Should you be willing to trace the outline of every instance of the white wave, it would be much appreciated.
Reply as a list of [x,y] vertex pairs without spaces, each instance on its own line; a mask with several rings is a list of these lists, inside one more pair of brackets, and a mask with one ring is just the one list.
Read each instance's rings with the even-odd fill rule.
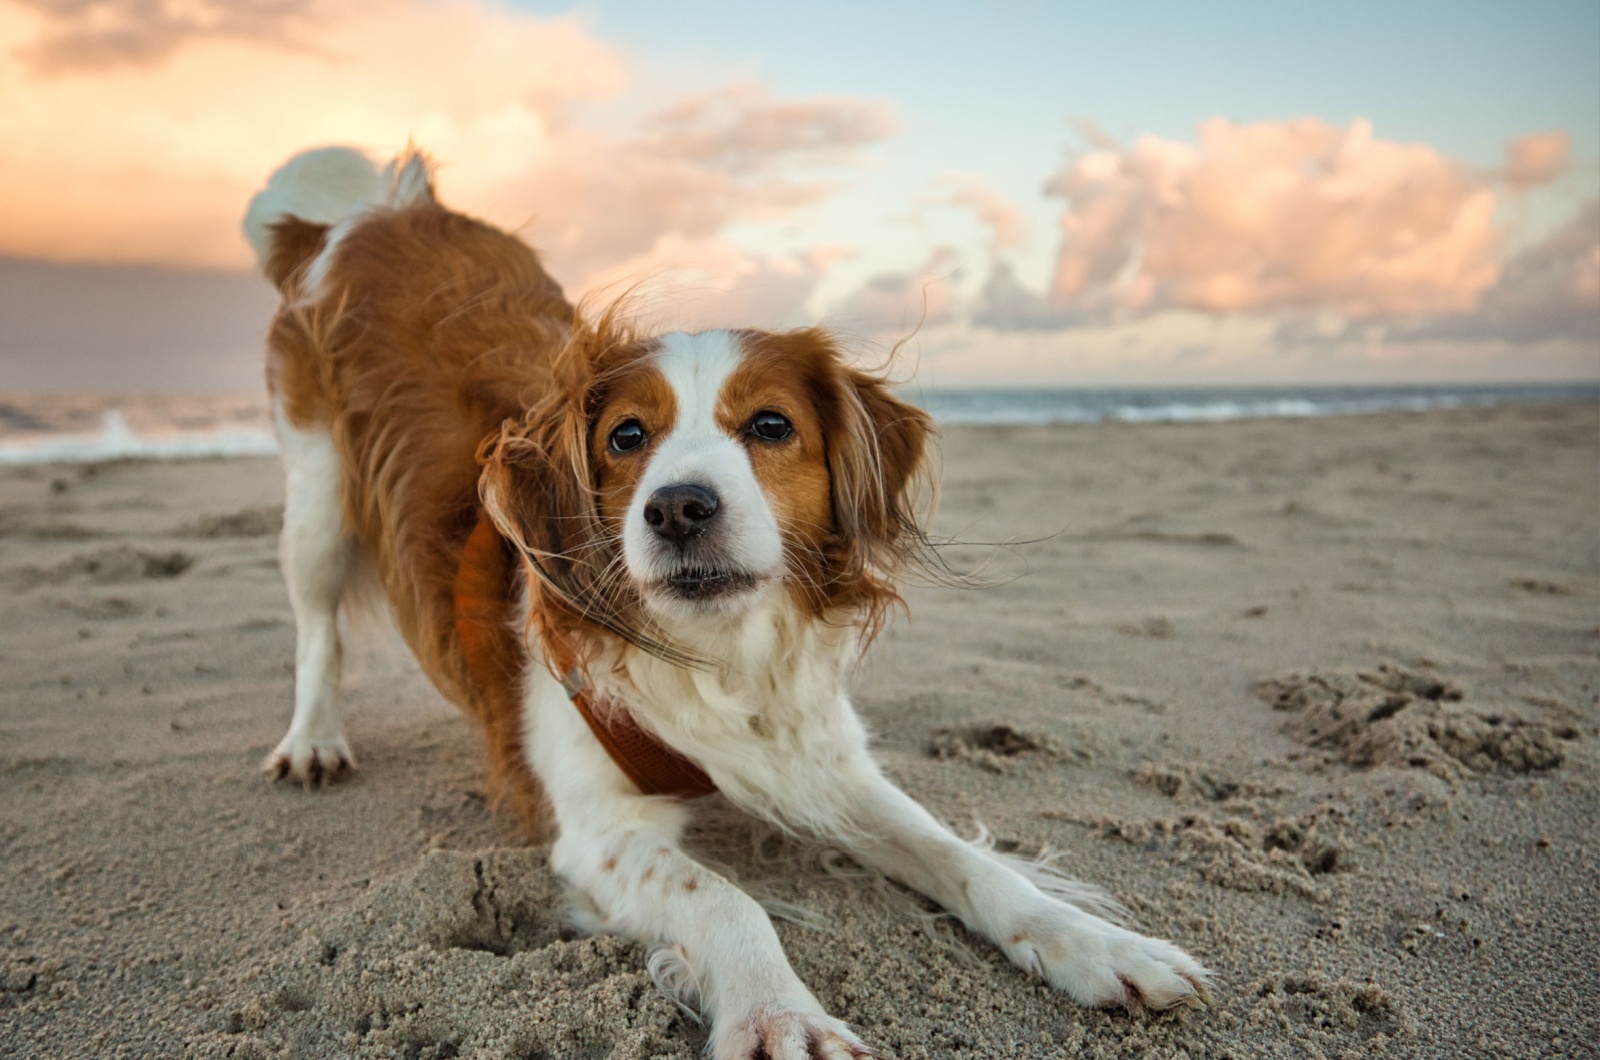
[[1421,411],[1497,404],[1507,401],[1564,400],[1595,395],[1568,388],[1546,394],[1541,392],[1404,394],[1284,396],[1276,397],[1249,396],[1204,398],[1189,394],[1166,401],[1128,402],[1115,400],[1093,391],[1044,393],[1016,398],[1009,394],[961,393],[923,395],[930,410],[941,423],[952,425],[1039,425],[1095,423],[1109,421],[1136,423],[1210,422],[1257,418],[1303,418],[1400,411]]
[[1216,421],[1256,417],[1297,417],[1317,415],[1325,409],[1310,401],[1284,399],[1280,400],[1253,402],[1224,401],[1186,404],[1170,404],[1143,406],[1122,406],[1108,410],[1107,418],[1128,422],[1161,422]]
[[279,450],[272,432],[262,428],[220,428],[202,431],[174,431],[139,435],[131,429],[120,411],[112,410],[106,413],[101,430],[95,434],[59,434],[24,442],[0,442],[0,464],[83,463],[122,459],[171,459],[275,455]]
[[1082,424],[1098,422],[1104,418],[1102,410],[1066,408],[1054,410],[1012,409],[991,406],[975,409],[938,409],[930,410],[938,422],[948,425],[999,426],[1045,426],[1059,424]]

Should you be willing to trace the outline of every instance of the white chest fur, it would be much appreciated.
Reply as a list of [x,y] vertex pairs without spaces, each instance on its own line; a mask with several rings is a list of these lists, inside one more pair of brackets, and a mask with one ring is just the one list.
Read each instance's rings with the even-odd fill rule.
[[[808,799],[794,799],[796,786],[809,787],[859,759],[867,736],[848,700],[843,683],[859,647],[855,627],[816,620],[800,614],[784,593],[774,591],[735,620],[721,618],[675,623],[670,634],[715,664],[699,670],[686,669],[630,648],[615,653],[590,667],[598,698],[622,704],[644,728],[700,765],[729,799],[762,816],[780,816],[793,827],[839,822],[839,809],[825,791],[807,792]],[[803,820],[792,820],[795,806],[812,807]]]

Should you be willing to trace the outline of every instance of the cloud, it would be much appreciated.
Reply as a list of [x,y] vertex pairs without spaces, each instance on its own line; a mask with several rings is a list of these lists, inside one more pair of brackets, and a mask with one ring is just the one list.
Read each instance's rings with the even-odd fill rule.
[[310,0],[18,0],[18,5],[47,17],[35,38],[14,53],[33,71],[47,74],[125,66],[147,66],[161,61],[186,42],[207,38],[273,42],[285,47],[303,47]]
[[[558,274],[578,288],[643,278],[652,269],[730,261],[721,233],[737,222],[770,220],[826,198],[838,187],[837,170],[856,161],[861,147],[886,137],[896,126],[892,110],[883,104],[834,96],[784,101],[760,86],[733,85],[683,101],[645,118],[638,133],[625,137],[606,137],[568,129],[553,149],[521,171],[464,201],[509,224],[527,218],[523,233],[544,252]],[[753,256],[730,275],[743,275],[756,267]]]
[[[469,196],[544,159],[562,136],[565,107],[618,94],[627,82],[616,56],[570,20],[539,20],[460,2],[436,4],[423,0],[328,0],[315,6],[316,49],[284,49],[272,33],[264,38],[191,34],[156,61],[43,74],[0,58],[0,154],[7,162],[0,170],[0,252],[60,260],[150,261],[174,265],[245,266],[250,258],[237,227],[243,204],[275,165],[309,144],[344,142],[391,151],[413,136],[461,169],[447,172]],[[0,0],[0,56],[51,40],[62,19]]]
[[661,237],[646,253],[617,263],[591,279],[586,291],[603,303],[626,293],[634,319],[647,329],[668,327],[692,330],[720,327],[758,326],[778,329],[811,323],[807,308],[812,293],[836,257],[832,247],[798,254],[759,254],[739,247],[723,237],[697,241],[674,234]]
[[1587,343],[1592,351],[1600,344],[1600,200],[1591,200],[1574,218],[1543,241],[1508,260],[1501,283],[1490,290],[1475,313],[1421,319],[1393,329],[1387,336],[1397,341],[1451,340],[1529,344],[1566,340]]
[[1240,125],[1218,117],[1201,123],[1197,145],[1145,135],[1128,147],[1097,146],[1075,157],[1047,188],[1068,203],[1060,223],[1063,238],[1050,291],[1051,304],[1066,310],[1114,309],[1144,313],[1168,308],[1261,313],[1335,311],[1354,317],[1470,309],[1498,277],[1499,229],[1493,220],[1494,193],[1484,180],[1427,145],[1378,140],[1364,119],[1342,129],[1313,118]]
[[1108,321],[1114,315],[1108,308],[1078,309],[1054,302],[1048,297],[1031,289],[1019,279],[1013,266],[1005,260],[996,260],[991,267],[990,275],[972,306],[970,315],[973,323],[1000,331],[1049,331]]
[[968,209],[991,233],[989,248],[990,257],[997,257],[1004,252],[1023,248],[1028,242],[1026,225],[1021,212],[1016,206],[984,182],[969,178],[962,180],[945,201],[951,205]]
[[1600,366],[1600,202],[1591,202],[1548,239],[1508,259],[1502,255],[1508,232],[1493,219],[1498,195],[1518,195],[1556,180],[1571,167],[1569,140],[1564,133],[1536,133],[1508,143],[1504,168],[1482,170],[1446,158],[1427,145],[1383,142],[1361,120],[1341,129],[1313,119],[1240,125],[1217,119],[1203,123],[1195,145],[1146,136],[1124,147],[1091,124],[1079,129],[1087,145],[1047,187],[1066,202],[1054,275],[1042,291],[1023,283],[1011,261],[996,256],[977,295],[958,318],[962,328],[923,337],[939,371],[962,380],[1024,376],[1134,380],[1147,371],[1153,379],[1353,379],[1593,377]]
[[634,89],[622,58],[573,20],[539,18],[466,0],[96,0],[0,0],[0,56],[21,55],[22,63],[0,58],[0,203],[0,253],[64,261],[119,261],[238,268],[250,263],[237,223],[247,198],[285,157],[316,143],[350,143],[388,154],[412,138],[439,158],[441,194],[450,204],[514,229],[546,253],[553,272],[575,293],[629,277],[628,269],[685,264],[730,270],[716,282],[733,289],[799,290],[816,264],[737,252],[724,234],[730,225],[779,217],[829,196],[861,152],[896,128],[892,107],[846,97],[778,99],[761,85],[739,84],[666,103],[629,133],[606,134],[584,124],[585,111]]
[[886,339],[891,343],[915,331],[944,323],[953,317],[957,305],[951,283],[958,275],[957,255],[948,247],[936,247],[921,267],[911,271],[882,273],[872,276],[830,311],[828,325],[853,336]]
[[773,173],[797,157],[811,164],[851,161],[850,149],[877,142],[895,131],[897,123],[888,108],[847,97],[818,97],[806,100],[776,100],[765,86],[742,83],[694,96],[662,109],[645,123],[649,134],[641,143],[644,147],[730,174]]
[[1551,183],[1566,172],[1571,163],[1570,138],[1564,131],[1529,134],[1506,144],[1506,165],[1501,174],[1502,179],[1513,191],[1522,192]]

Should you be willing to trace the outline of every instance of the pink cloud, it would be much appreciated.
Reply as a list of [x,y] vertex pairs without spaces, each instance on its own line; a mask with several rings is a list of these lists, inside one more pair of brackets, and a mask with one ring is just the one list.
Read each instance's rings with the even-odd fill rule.
[[1551,183],[1563,174],[1571,164],[1570,137],[1563,131],[1530,134],[1519,138],[1506,145],[1506,165],[1502,173],[1503,179],[1512,190],[1520,192]]
[[651,134],[643,143],[647,147],[727,173],[742,174],[772,172],[794,158],[804,158],[811,164],[852,162],[851,149],[878,142],[896,130],[894,113],[884,106],[842,96],[827,96],[801,100],[776,100],[765,86],[745,83],[697,95],[668,106],[646,121]]
[[671,234],[660,237],[647,251],[589,275],[579,284],[568,285],[569,294],[591,297],[603,304],[626,292],[633,317],[648,328],[667,327],[692,329],[752,326],[780,328],[810,323],[807,302],[834,259],[827,248],[805,254],[759,254],[742,248],[723,238],[693,239]]
[[182,2],[139,0],[17,0],[18,5],[47,16],[34,39],[15,53],[33,71],[46,74],[158,63],[187,42],[207,38],[275,42],[286,47],[308,47],[302,31],[310,28],[309,0],[189,0]]
[[992,257],[1007,251],[1023,248],[1028,242],[1026,223],[1020,210],[1012,203],[984,182],[969,178],[960,180],[956,188],[945,201],[951,205],[969,210],[990,232],[989,252]]
[[1487,293],[1476,313],[1420,319],[1394,331],[1390,337],[1403,341],[1438,340],[1530,344],[1567,340],[1586,345],[1592,356],[1600,342],[1600,200],[1591,200],[1568,222],[1545,239],[1506,261],[1502,281]]
[[1048,188],[1067,202],[1050,301],[1056,311],[1194,309],[1212,312],[1338,312],[1352,317],[1468,310],[1497,279],[1500,230],[1493,220],[1494,193],[1484,180],[1427,145],[1381,140],[1362,119],[1343,129],[1312,118],[1240,125],[1220,118],[1203,122],[1195,145],[1145,135],[1128,147],[1102,144],[1074,158]]
[[423,0],[328,0],[315,6],[315,48],[284,48],[278,36],[190,34],[150,61],[112,62],[42,73],[8,58],[56,39],[64,22],[36,9],[0,2],[0,154],[7,162],[0,170],[0,252],[62,260],[151,261],[175,265],[246,266],[250,256],[237,231],[242,204],[279,162],[305,146],[339,141],[391,151],[413,136],[461,168],[447,170],[470,198],[479,188],[523,171],[550,154],[564,134],[564,108],[619,93],[627,82],[619,59],[572,21],[527,18],[464,2],[434,3]]
[[738,305],[792,314],[827,264],[804,256],[762,256],[739,251],[723,234],[734,223],[780,217],[830,195],[861,150],[892,133],[897,119],[888,105],[845,97],[779,99],[761,85],[735,85],[666,103],[629,134],[604,134],[582,124],[583,110],[628,91],[632,75],[622,57],[573,20],[536,18],[471,0],[196,0],[179,4],[162,0],[0,1],[0,193],[0,253],[65,261],[124,261],[237,268],[250,261],[237,227],[244,202],[283,158],[314,143],[351,143],[384,155],[413,139],[439,158],[441,194],[452,204],[523,233],[572,292],[642,278],[641,269],[696,268]]
[[[761,86],[737,85],[688,99],[646,118],[639,133],[630,137],[604,137],[569,128],[555,149],[471,200],[491,218],[527,222],[522,230],[563,278],[579,288],[641,277],[640,269],[682,266],[701,268],[708,259],[730,263],[720,234],[734,222],[773,219],[828,197],[839,185],[833,171],[856,160],[859,149],[888,135],[894,129],[893,111],[881,104],[847,98],[777,99]],[[757,266],[752,256],[733,275],[743,275]]]
[[828,314],[828,324],[848,334],[892,341],[922,328],[933,327],[951,320],[957,308],[950,282],[958,272],[957,255],[947,247],[937,247],[920,267],[914,270],[882,273],[871,277]]

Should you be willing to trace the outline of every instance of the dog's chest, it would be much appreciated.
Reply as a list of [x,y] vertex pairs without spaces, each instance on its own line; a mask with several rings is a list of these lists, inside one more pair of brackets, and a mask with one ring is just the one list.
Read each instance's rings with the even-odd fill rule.
[[706,770],[725,792],[738,799],[738,789],[767,787],[788,760],[833,756],[835,747],[857,727],[842,682],[855,649],[855,630],[804,619],[775,608],[753,611],[737,629],[721,630],[715,644],[695,643],[676,630],[681,639],[717,658],[720,666],[698,670],[685,669],[637,651],[622,652],[607,665],[592,668],[597,694],[630,713],[641,727]]

